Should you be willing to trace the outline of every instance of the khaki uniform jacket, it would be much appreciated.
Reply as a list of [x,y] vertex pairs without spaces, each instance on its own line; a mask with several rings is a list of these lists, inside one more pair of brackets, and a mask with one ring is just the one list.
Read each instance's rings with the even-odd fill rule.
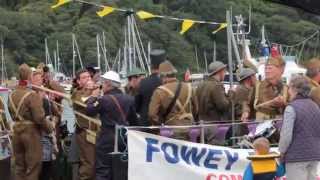
[[309,82],[311,89],[310,96],[319,106],[320,104],[320,84],[308,77],[306,77],[309,81]]
[[247,112],[251,113],[250,114],[249,119],[255,118],[254,117],[254,100],[254,88],[248,88],[242,84],[236,87],[234,99],[235,107],[235,116],[238,121],[241,117],[242,113]]
[[[11,116],[16,123],[14,131],[16,132],[18,131],[22,131],[25,127],[31,125],[26,123],[32,123],[38,126],[42,130],[43,130],[47,133],[51,133],[53,129],[53,125],[52,124],[49,120],[45,120],[45,113],[43,107],[43,98],[41,98],[39,94],[38,94],[34,91],[26,87],[18,86],[17,87],[9,96],[13,97],[12,98],[12,103],[9,99],[9,109]],[[15,111],[13,107],[13,103],[17,109],[19,107],[18,106],[23,96],[31,90],[31,94],[24,99],[18,114],[22,118],[18,118]]]
[[218,121],[227,120],[226,114],[230,113],[229,112],[229,108],[231,107],[231,101],[228,95],[226,95],[225,90],[223,83],[218,81],[212,77],[209,77],[206,81],[202,82],[198,87],[196,91],[197,100],[199,104],[199,118],[200,120],[209,121]]
[[286,102],[287,103],[289,99],[288,90],[288,89],[287,85],[281,82],[280,82],[275,86],[266,80],[264,80],[260,82],[257,82],[255,89],[255,99],[254,104],[256,112],[256,118],[259,119],[264,119],[275,118],[281,116],[284,110],[285,106],[281,107],[278,107],[271,103],[262,106],[258,106],[261,104],[271,100],[279,96],[283,96]]
[[[178,83],[175,79],[174,81],[168,83],[157,88],[154,92],[149,105],[149,115],[151,122],[151,124],[155,125],[159,125],[163,124],[168,125],[191,125],[194,120],[197,113],[198,109],[197,103],[192,90],[191,84],[182,82],[180,94],[175,104],[170,112],[167,117],[162,117],[166,112],[168,107],[171,102],[176,91],[177,85],[178,87]],[[172,92],[171,96],[167,91],[166,91],[161,88],[165,88]],[[184,108],[180,108],[178,104],[178,100]]]
[[[79,89],[75,89],[72,93],[71,98],[73,102],[77,102],[75,103],[73,103],[73,109],[78,112],[83,114],[87,114],[86,111],[85,102],[83,102],[83,98],[85,98],[89,96],[90,94],[89,92],[83,89],[77,88]],[[89,127],[89,121],[83,117],[76,114],[76,126],[81,129],[88,129]],[[82,106],[78,103],[81,103],[85,106]]]

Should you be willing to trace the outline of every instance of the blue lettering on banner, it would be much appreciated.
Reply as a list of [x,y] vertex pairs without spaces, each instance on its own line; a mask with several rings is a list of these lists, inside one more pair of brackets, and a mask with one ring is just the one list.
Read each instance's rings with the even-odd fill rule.
[[226,150],[221,150],[206,148],[202,148],[190,147],[183,145],[179,146],[176,144],[169,142],[159,143],[159,140],[152,138],[145,138],[147,144],[146,147],[146,162],[153,162],[153,155],[156,153],[163,153],[165,159],[168,163],[172,164],[176,164],[182,161],[189,165],[193,164],[199,167],[201,159],[205,159],[202,165],[206,168],[211,169],[219,169],[218,164],[224,154],[225,158],[226,156],[227,164],[224,170],[231,170],[233,164],[239,159],[239,155],[237,152],[233,152]]
[[224,150],[225,153],[227,157],[228,161],[228,163],[225,168],[226,170],[230,170],[233,163],[234,164],[239,158],[239,154],[236,152],[235,152],[233,157],[231,153],[232,152],[227,151],[229,150]]
[[146,161],[148,162],[152,162],[152,153],[155,152],[160,152],[159,148],[158,148],[152,145],[157,144],[158,144],[158,140],[151,138],[146,138],[147,144],[147,150],[146,154],[147,152]]
[[198,153],[198,148],[192,147],[192,148],[188,150],[188,147],[183,145],[181,148],[181,157],[186,163],[190,165],[191,164],[190,161],[190,155],[192,161],[195,165],[200,166],[200,160],[206,153],[206,149],[204,148],[201,149],[200,153]]
[[214,161],[219,161],[222,159],[218,157],[218,155],[222,155],[222,151],[221,150],[217,150],[209,149],[209,151],[204,163],[204,166],[209,169],[218,169],[218,165],[211,162]]
[[[163,143],[161,147],[161,150],[164,152],[165,158],[169,163],[175,164],[179,162],[178,151],[178,146],[176,144],[168,143]],[[169,154],[168,149],[171,149],[172,151],[172,156],[170,156],[170,152]]]

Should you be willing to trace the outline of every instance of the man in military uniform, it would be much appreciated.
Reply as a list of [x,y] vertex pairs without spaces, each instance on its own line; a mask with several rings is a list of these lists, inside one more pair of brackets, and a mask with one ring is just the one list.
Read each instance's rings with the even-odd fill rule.
[[287,103],[289,98],[288,95],[288,87],[282,81],[282,76],[285,67],[285,63],[281,56],[277,57],[270,57],[266,63],[265,68],[265,80],[257,83],[255,89],[255,96],[254,105],[256,112],[256,118],[258,121],[276,118],[280,118]]
[[199,119],[206,121],[221,121],[226,120],[225,115],[229,110],[231,106],[231,102],[230,98],[226,95],[224,86],[222,82],[225,76],[226,65],[219,61],[215,61],[209,65],[209,70],[208,79],[201,83],[198,87],[196,93],[198,99],[199,105]]
[[[244,68],[239,72],[238,79],[240,83],[240,85],[236,87],[235,92],[234,98],[233,98],[235,110],[235,117],[237,120],[241,120],[246,123],[249,119],[253,119],[255,115],[253,105],[253,97],[254,93],[253,93],[256,82],[256,76],[255,78],[256,73],[253,69],[249,68]],[[235,131],[234,136],[242,136],[249,133],[249,130],[246,124],[241,124],[239,125],[234,125],[233,128]],[[228,139],[233,136],[232,135],[232,126],[227,133],[226,135],[226,139]]]
[[256,84],[256,71],[250,68],[245,68],[240,71],[239,75],[239,79],[240,85],[236,87],[234,99],[235,107],[235,115],[236,119],[240,119],[244,122],[249,121],[247,120],[252,119],[255,117],[255,113],[253,105],[254,95],[254,88]]
[[140,85],[141,80],[144,79],[145,75],[145,72],[140,69],[135,67],[130,71],[129,72],[127,76],[128,80],[128,83],[125,88],[125,93],[132,96],[136,96],[138,93],[138,89]]
[[151,61],[151,75],[141,81],[140,86],[138,90],[138,93],[135,97],[136,109],[137,112],[140,116],[139,125],[144,126],[149,126],[150,124],[149,118],[148,116],[149,104],[153,93],[156,88],[161,85],[161,81],[159,75],[159,64],[165,60],[166,58],[166,54],[164,50],[156,49],[151,51],[150,55]]
[[[196,99],[193,94],[192,88],[190,83],[186,83],[180,82],[176,79],[176,75],[177,71],[173,65],[169,61],[165,61],[160,64],[159,70],[162,82],[163,85],[158,87],[153,93],[149,107],[149,115],[152,125],[160,125],[162,124],[167,125],[191,125],[194,121],[197,114],[198,109]],[[176,130],[175,138],[188,139],[187,135],[186,130]]]
[[315,59],[312,59],[308,62],[307,67],[306,77],[309,81],[311,88],[311,90],[310,95],[312,99],[320,105],[319,100],[320,102],[320,93],[317,92],[320,92],[320,59],[313,58]]
[[41,97],[35,92],[28,87],[29,81],[31,77],[32,73],[31,69],[25,64],[22,64],[19,68],[19,83],[16,88],[9,96],[9,108],[11,116],[15,122],[13,128],[14,132],[13,139],[13,151],[15,158],[15,180],[37,180],[41,169],[42,151],[42,147],[40,142],[41,136],[41,131],[45,131],[47,133],[51,133],[53,129],[53,126],[51,122],[45,119],[45,115],[43,107],[43,102]]
[[[86,131],[89,127],[89,121],[83,117],[76,114],[76,141],[79,147],[80,162],[79,171],[79,180],[90,180],[94,179],[94,173],[95,153],[95,145],[87,141],[87,131]],[[77,87],[73,91],[71,98],[74,101],[73,106],[74,110],[83,114],[86,114],[86,108],[85,103],[83,99],[91,95],[91,91],[87,91],[86,87],[89,81],[91,81],[91,76],[87,70],[81,70],[77,72],[76,77]]]
[[[224,86],[222,82],[225,77],[226,65],[219,61],[215,61],[209,65],[209,70],[208,79],[201,83],[196,90],[196,94],[199,105],[199,119],[206,121],[220,121],[227,120],[228,115],[231,104],[231,96],[226,94]],[[206,139],[207,143],[214,144],[220,144],[221,142],[216,141],[215,137],[217,132],[217,127],[206,128]]]

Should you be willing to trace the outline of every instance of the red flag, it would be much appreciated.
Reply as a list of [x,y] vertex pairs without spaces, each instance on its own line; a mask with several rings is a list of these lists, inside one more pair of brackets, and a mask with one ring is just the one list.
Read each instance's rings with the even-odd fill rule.
[[271,57],[276,58],[274,57],[279,57],[280,55],[278,47],[278,45],[274,44],[273,44],[271,48]]
[[188,68],[185,73],[184,78],[185,81],[187,82],[191,80],[191,73],[189,69],[190,68]]

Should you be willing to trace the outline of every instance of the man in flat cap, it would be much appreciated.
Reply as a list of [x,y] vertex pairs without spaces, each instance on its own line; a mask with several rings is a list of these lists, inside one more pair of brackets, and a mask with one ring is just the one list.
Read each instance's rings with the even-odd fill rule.
[[[160,64],[159,71],[162,82],[162,86],[159,86],[154,92],[152,96],[151,101],[149,105],[149,115],[152,125],[192,125],[195,119],[194,117],[197,115],[197,111],[198,109],[196,99],[193,94],[193,91],[190,83],[179,82],[176,77],[177,71],[173,65],[169,61],[165,61]],[[188,140],[188,134],[186,129],[178,129],[174,131],[174,137],[180,139]]]
[[41,167],[42,154],[41,137],[41,130],[47,133],[51,133],[53,129],[53,124],[49,120],[45,119],[45,113],[43,108],[43,100],[40,95],[28,87],[32,74],[32,72],[28,65],[22,64],[19,68],[19,82],[17,86],[13,92],[9,96],[9,108],[10,114],[14,122],[15,122],[13,128],[14,132],[13,139],[13,151],[15,158],[15,180],[38,180]]
[[127,74],[128,82],[128,83],[125,88],[125,93],[131,96],[136,96],[138,93],[138,89],[140,85],[142,78],[143,80],[145,76],[145,72],[139,68],[135,67]]
[[150,52],[151,61],[151,75],[141,81],[140,86],[138,90],[138,94],[135,96],[136,110],[137,112],[140,116],[139,125],[144,126],[148,126],[150,125],[149,116],[148,118],[149,105],[151,98],[152,95],[154,91],[157,87],[161,85],[161,81],[159,75],[159,66],[166,58],[166,53],[164,50],[159,49],[155,49]]
[[[215,61],[209,65],[209,70],[208,79],[201,83],[198,87],[196,93],[197,98],[199,105],[199,119],[206,121],[220,121],[227,120],[227,115],[231,106],[231,96],[226,94],[224,86],[222,82],[225,77],[226,65],[219,61]],[[220,144],[221,142],[216,141],[215,137],[217,132],[216,128],[212,127],[211,130],[207,129],[206,135],[206,139],[207,143],[212,144]]]
[[320,105],[319,101],[320,97],[320,93],[316,93],[316,92],[320,92],[320,59],[314,58],[308,62],[307,67],[306,77],[309,81],[310,87],[311,87],[311,91],[310,95],[312,99]]
[[281,117],[284,109],[289,99],[288,94],[288,89],[287,85],[282,82],[282,76],[285,67],[285,63],[282,57],[278,56],[279,57],[270,57],[266,63],[265,68],[265,79],[262,81],[257,83],[255,88],[255,92],[254,105],[256,112],[256,119],[261,121],[270,119],[279,118]]

